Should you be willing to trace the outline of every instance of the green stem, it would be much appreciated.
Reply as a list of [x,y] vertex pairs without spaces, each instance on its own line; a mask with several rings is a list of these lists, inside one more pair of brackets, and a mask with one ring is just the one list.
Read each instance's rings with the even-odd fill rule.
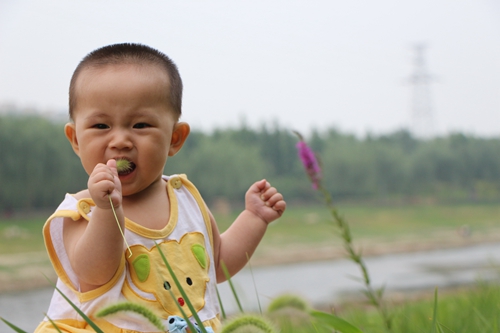
[[379,312],[388,331],[392,333],[391,324],[391,319],[382,301],[382,292],[377,292],[373,289],[367,267],[364,262],[361,253],[356,251],[353,244],[353,240],[349,226],[349,225],[339,213],[335,206],[334,206],[332,197],[329,191],[327,190],[320,184],[318,190],[322,193],[325,203],[331,214],[344,244],[344,247],[351,261],[357,264],[361,270],[363,278],[363,282],[366,289],[366,294],[371,303],[376,307]]
[[108,193],[108,198],[110,202],[111,208],[116,221],[120,232],[123,239],[129,252],[129,259],[133,254],[127,241],[123,231],[121,227],[120,222],[118,218],[110,195]]

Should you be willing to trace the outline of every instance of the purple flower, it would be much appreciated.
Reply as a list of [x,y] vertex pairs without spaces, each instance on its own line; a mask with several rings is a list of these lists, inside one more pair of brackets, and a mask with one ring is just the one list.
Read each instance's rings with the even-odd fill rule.
[[318,162],[315,154],[313,150],[303,140],[301,135],[297,133],[297,134],[301,140],[297,143],[296,147],[298,151],[299,156],[309,178],[311,180],[313,189],[317,190],[319,188],[321,177],[321,169]]

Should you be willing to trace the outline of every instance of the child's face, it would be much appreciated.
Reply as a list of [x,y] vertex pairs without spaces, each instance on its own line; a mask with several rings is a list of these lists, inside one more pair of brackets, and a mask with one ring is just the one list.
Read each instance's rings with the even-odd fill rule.
[[132,171],[119,175],[122,185],[122,192],[124,196],[135,194],[147,188],[156,181],[160,181],[167,158],[175,154],[181,147],[189,132],[189,126],[185,123],[178,123],[174,112],[168,100],[169,79],[166,73],[155,66],[150,65],[120,64],[97,68],[84,69],[79,75],[75,89],[76,103],[73,116],[74,123],[67,124],[65,130],[67,136],[87,173],[91,174],[97,163],[105,163],[110,159],[124,158],[131,162]]

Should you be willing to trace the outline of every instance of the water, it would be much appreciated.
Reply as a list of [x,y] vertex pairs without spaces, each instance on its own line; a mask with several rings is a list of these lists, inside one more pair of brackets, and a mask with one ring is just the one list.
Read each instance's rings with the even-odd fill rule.
[[[479,279],[493,279],[498,277],[500,258],[500,243],[495,243],[462,248],[415,253],[397,254],[367,258],[366,262],[372,281],[372,285],[376,287],[385,286],[387,291],[428,290],[432,294],[435,287],[444,287],[472,283]],[[232,279],[245,311],[259,310],[259,304],[264,309],[272,298],[284,293],[299,294],[315,304],[332,304],[342,299],[348,293],[357,292],[362,289],[362,284],[357,280],[360,276],[359,268],[348,260],[337,260],[294,264],[277,266],[258,267],[251,269],[244,269]],[[53,292],[52,288],[33,291],[4,294],[0,295],[0,315],[28,332],[33,331],[43,317]],[[219,288],[226,312],[230,313],[239,311],[228,283],[222,283]],[[6,325],[0,322],[0,332],[12,332]]]
[[[432,293],[435,287],[446,287],[471,283],[481,279],[488,280],[498,277],[500,261],[500,243],[468,247],[464,248],[401,254],[396,254],[367,258],[366,262],[373,287],[380,287],[385,286],[386,291],[402,291],[427,289]],[[233,282],[237,287],[238,295],[246,310],[257,310],[259,301],[263,307],[274,297],[283,293],[292,293],[300,295],[316,304],[331,304],[342,299],[346,294],[359,293],[363,286],[359,279],[361,275],[360,269],[353,262],[346,260],[312,262],[281,266],[253,268],[253,276],[248,269],[241,272],[235,277]],[[223,285],[221,289],[223,304],[231,311],[237,310],[236,303],[227,285]],[[257,299],[255,289],[257,289],[259,296]]]
[[[0,297],[0,317],[7,319],[8,321],[25,330],[28,332],[33,332],[34,330],[43,319],[45,313],[48,309],[48,305],[53,292],[52,288],[48,289],[44,289],[25,292],[1,294]],[[0,324],[0,333],[14,332],[2,322]]]

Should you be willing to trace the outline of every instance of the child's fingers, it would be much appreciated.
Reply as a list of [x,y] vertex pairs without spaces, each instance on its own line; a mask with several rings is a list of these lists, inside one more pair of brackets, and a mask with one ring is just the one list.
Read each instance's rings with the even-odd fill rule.
[[106,166],[110,168],[111,169],[113,173],[117,175],[118,174],[117,167],[117,163],[115,159],[111,159],[107,161]]
[[101,192],[110,193],[115,189],[116,185],[115,186],[116,168],[114,172],[109,166],[102,164],[96,166],[89,179],[88,185],[89,189],[94,189]]
[[265,201],[265,205],[269,207],[273,207],[273,208],[281,201],[283,201],[283,197],[281,193],[276,193],[274,194],[266,200],[263,201]]
[[114,175],[112,170],[108,169],[104,169],[94,173],[91,177],[91,179],[94,184],[104,182],[109,182],[114,183],[114,181],[115,175]]
[[121,201],[121,197],[116,193],[112,193],[108,195],[107,194],[106,199],[108,202],[109,204],[109,200],[111,197],[111,200],[113,207],[117,208],[120,205]]
[[286,208],[286,203],[283,199],[282,195],[279,193],[274,194],[269,200],[265,202],[266,203],[264,204],[273,210],[280,216],[283,214]]
[[116,187],[113,181],[114,180],[107,179],[103,179],[99,181],[94,183],[89,186],[89,190],[90,190],[97,195],[104,197],[108,194],[110,194],[114,191]]
[[[268,186],[270,187],[262,191],[260,196],[262,200],[267,201],[278,192],[276,188]],[[266,183],[268,184],[270,183]]]
[[256,194],[259,196],[270,187],[270,185],[265,179],[261,179],[263,180],[258,181],[251,185],[247,192],[247,194]]
[[286,208],[286,202],[283,200],[278,200],[272,207],[273,209],[279,213],[280,216],[285,210]]

